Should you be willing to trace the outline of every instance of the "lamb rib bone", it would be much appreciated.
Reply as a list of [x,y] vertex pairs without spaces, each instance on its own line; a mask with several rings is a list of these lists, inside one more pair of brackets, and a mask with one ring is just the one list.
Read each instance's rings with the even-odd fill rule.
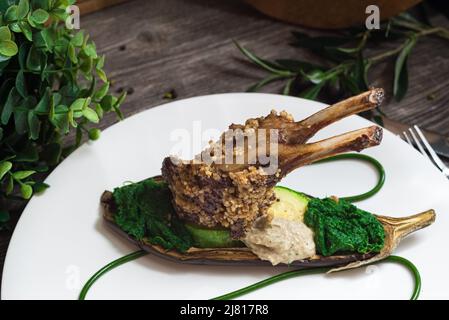
[[[192,161],[175,161],[170,157],[163,159],[162,174],[173,194],[173,204],[177,213],[183,219],[207,227],[222,227],[229,228],[233,237],[238,238],[243,236],[247,227],[257,219],[266,215],[268,207],[275,201],[273,187],[287,174],[299,167],[333,155],[349,151],[358,151],[380,144],[382,137],[382,128],[375,126],[364,128],[312,143],[305,144],[314,134],[322,128],[338,120],[355,113],[374,108],[380,104],[383,98],[383,89],[373,89],[326,108],[297,123],[285,111],[278,114],[274,112],[265,117],[247,120],[245,125],[231,125],[230,129],[252,130],[256,132],[261,129],[277,129],[278,148],[277,155],[279,168],[274,174],[266,174],[265,167],[259,163],[248,161],[237,164],[216,163],[212,164]],[[218,143],[224,144],[224,133]],[[266,137],[263,143],[267,143],[269,137]],[[257,149],[262,144],[258,141]],[[245,144],[244,152],[249,147]]]

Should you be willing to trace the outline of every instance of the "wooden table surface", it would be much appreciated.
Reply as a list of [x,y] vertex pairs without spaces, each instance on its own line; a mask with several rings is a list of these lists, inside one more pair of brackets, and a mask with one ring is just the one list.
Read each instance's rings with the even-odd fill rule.
[[[106,69],[116,92],[127,90],[129,95],[122,109],[126,117],[166,102],[163,98],[164,93],[174,89],[179,99],[206,94],[245,91],[248,86],[261,79],[265,73],[247,62],[232,43],[233,38],[265,58],[307,58],[301,50],[288,46],[291,31],[301,28],[265,17],[240,1],[233,0],[210,1],[206,0],[134,0],[81,17],[81,28],[87,30],[95,41],[99,52],[107,56]],[[438,39],[427,38],[419,41],[409,60],[410,85],[408,94],[400,104],[389,100],[384,108],[385,113],[393,119],[412,124],[416,124],[449,136],[449,44]],[[370,81],[372,85],[385,87],[391,96],[391,64],[378,67]],[[0,275],[10,237],[12,232],[0,231]],[[448,19],[436,14],[431,18],[435,24],[449,27]],[[102,129],[117,122],[114,114],[108,114],[101,124]],[[266,87],[265,92],[279,92],[279,87],[275,84]],[[435,96],[430,101],[429,95]]]

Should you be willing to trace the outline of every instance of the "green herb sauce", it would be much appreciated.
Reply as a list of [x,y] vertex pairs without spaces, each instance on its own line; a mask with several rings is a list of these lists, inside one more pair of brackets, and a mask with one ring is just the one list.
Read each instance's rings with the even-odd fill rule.
[[307,211],[304,216],[304,223],[314,231],[314,238],[317,252],[324,256],[329,256],[336,253],[353,252],[363,253],[374,252],[380,252],[384,245],[385,232],[381,223],[370,213],[360,209],[345,200],[340,200],[337,202],[333,199],[329,198],[321,199],[313,198],[309,200]]
[[184,224],[177,217],[171,204],[171,193],[166,183],[157,181],[150,178],[137,183],[127,185],[114,190],[113,196],[117,209],[115,217],[115,221],[120,228],[132,236],[139,240],[144,239],[155,245],[159,245],[167,249],[175,249],[184,252],[192,246],[192,239]]

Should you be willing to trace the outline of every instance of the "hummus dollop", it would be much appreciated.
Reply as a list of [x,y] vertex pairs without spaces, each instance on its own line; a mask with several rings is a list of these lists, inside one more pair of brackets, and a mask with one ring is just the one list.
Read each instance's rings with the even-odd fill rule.
[[274,217],[270,222],[263,226],[256,224],[248,230],[245,236],[242,240],[251,251],[257,255],[260,259],[269,261],[274,265],[281,263],[289,264],[294,261],[309,258],[315,255],[316,253],[313,231],[306,226],[303,222],[296,220]]

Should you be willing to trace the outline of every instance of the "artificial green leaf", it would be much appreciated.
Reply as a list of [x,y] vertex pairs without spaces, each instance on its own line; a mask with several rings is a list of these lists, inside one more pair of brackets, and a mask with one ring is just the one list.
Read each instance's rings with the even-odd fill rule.
[[17,10],[18,19],[24,19],[27,15],[30,9],[30,7],[29,0],[20,0],[18,6],[18,12]]
[[103,109],[103,110],[107,112],[111,110],[117,101],[117,98],[111,95],[108,95],[104,96],[100,103]]
[[50,108],[50,89],[48,88],[46,88],[45,92],[42,96],[41,99],[35,108],[36,109],[34,109],[37,114],[46,114],[49,112]]
[[37,48],[33,45],[30,49],[28,53],[27,62],[26,61],[27,68],[33,71],[40,71],[41,69],[41,61],[39,52]]
[[3,128],[0,127],[0,142],[3,138]]
[[77,33],[76,33],[70,41],[71,44],[76,47],[81,47],[83,44],[84,36],[82,31],[81,31]]
[[402,50],[399,54],[396,60],[395,65],[394,81],[393,92],[396,100],[399,101],[404,97],[407,91],[408,87],[408,76],[407,63],[407,59],[412,49],[416,43],[416,36],[412,36],[406,41]]
[[88,57],[83,59],[80,65],[80,69],[85,75],[90,73],[92,71],[93,63],[93,59],[90,57]]
[[95,46],[93,43],[88,43],[83,49],[84,54],[88,55],[86,56],[93,58],[91,59],[95,59],[97,58],[97,54]]
[[25,78],[23,70],[20,70],[17,74],[15,85],[16,89],[20,95],[24,98],[28,97],[27,96],[27,91]]
[[25,36],[29,41],[32,41],[32,31],[31,27],[28,22],[24,21],[20,21],[19,24],[20,29]]
[[90,104],[90,98],[78,98],[70,105],[70,109],[74,111],[81,111]]
[[58,128],[61,133],[66,134],[69,132],[69,125],[68,112],[64,113],[55,113],[51,121],[55,126],[57,128]]
[[30,110],[28,113],[28,119],[29,133],[30,139],[35,140],[39,137],[40,127],[41,124],[38,117],[33,110]]
[[104,67],[105,61],[105,57],[103,54],[102,56],[97,58],[95,67],[97,68],[95,69],[103,69]]
[[20,69],[26,69],[26,59],[28,52],[28,46],[25,42],[21,44],[19,48],[18,57]]
[[90,108],[88,107],[83,110],[83,115],[86,119],[90,121],[90,122],[97,123],[99,122],[99,118],[96,112]]
[[57,19],[63,21],[65,21],[68,15],[66,12],[66,10],[61,8],[55,8],[51,10],[50,14],[56,18]]
[[71,109],[70,109],[67,114],[69,123],[72,127],[76,128],[78,125],[74,118],[74,111]]
[[[40,36],[37,38],[40,40],[40,44],[41,46],[45,45],[45,46],[48,50],[52,51],[55,45],[55,40],[57,37],[57,33],[52,29],[50,29],[46,28],[36,34],[36,35]],[[40,46],[37,43],[36,46]]]
[[50,187],[49,185],[43,182],[37,182],[32,186],[33,190],[33,193],[36,194],[40,194]]
[[14,188],[14,181],[12,177],[13,176],[9,176],[8,178],[8,182],[7,183],[5,193],[6,191],[6,195],[10,195],[13,192]]
[[123,120],[124,119],[124,115],[123,114],[119,108],[119,106],[115,105],[114,104],[113,109],[120,120]]
[[94,97],[93,95],[94,100],[100,100],[106,95],[109,90],[110,84],[111,83],[107,82],[105,83],[104,83],[94,95]]
[[1,162],[0,163],[0,180],[2,180],[5,175],[10,171],[12,167],[12,163],[8,161],[3,161]]
[[51,96],[51,105],[53,105],[55,107],[61,103],[62,97],[60,93],[58,92],[54,92]]
[[123,91],[117,99],[117,102],[113,105],[116,107],[117,107],[121,106],[125,99],[126,99],[127,93],[126,91]]
[[94,104],[94,109],[100,119],[103,118],[104,113],[102,108],[100,104],[98,103],[94,103],[93,106]]
[[25,134],[28,130],[27,109],[22,106],[20,106],[14,110],[14,117],[15,131],[20,135]]
[[1,123],[5,126],[8,122],[15,107],[19,104],[20,100],[20,96],[15,87],[10,90],[6,103],[3,108],[1,116]]
[[43,24],[49,19],[49,15],[48,12],[42,9],[38,9],[34,11],[33,11],[31,15],[32,20],[36,23],[39,24]]
[[35,171],[31,170],[25,170],[21,171],[17,171],[13,173],[13,178],[17,180],[22,180],[27,178],[35,173]]
[[11,5],[6,11],[4,17],[5,21],[9,22],[16,21],[18,18],[18,6],[16,5]]
[[0,42],[6,40],[11,40],[11,33],[8,27],[9,26],[1,26],[0,29]]
[[16,22],[9,24],[9,26],[10,30],[16,33],[21,33],[22,31],[18,22]]
[[0,55],[0,74],[2,69],[3,70],[8,64],[11,59],[11,57],[5,56],[1,54]]
[[32,186],[31,186],[27,184],[20,184],[20,189],[22,197],[22,198],[27,200],[30,199],[33,193],[33,191]]
[[0,54],[5,55],[3,56],[10,57],[16,55],[18,52],[18,48],[15,42],[11,40],[3,40],[1,41],[0,42]]
[[99,69],[96,69],[97,74],[99,77],[103,82],[107,82],[108,81],[107,78],[106,74],[103,70]]
[[71,43],[69,43],[68,46],[68,55],[71,61],[72,61],[75,65],[78,61],[75,48],[73,44]]
[[[91,83],[90,87],[82,92],[80,92],[80,96],[81,95],[84,97],[91,97],[94,93],[96,86],[97,81],[95,77],[93,77]],[[89,102],[90,104],[90,101]]]

